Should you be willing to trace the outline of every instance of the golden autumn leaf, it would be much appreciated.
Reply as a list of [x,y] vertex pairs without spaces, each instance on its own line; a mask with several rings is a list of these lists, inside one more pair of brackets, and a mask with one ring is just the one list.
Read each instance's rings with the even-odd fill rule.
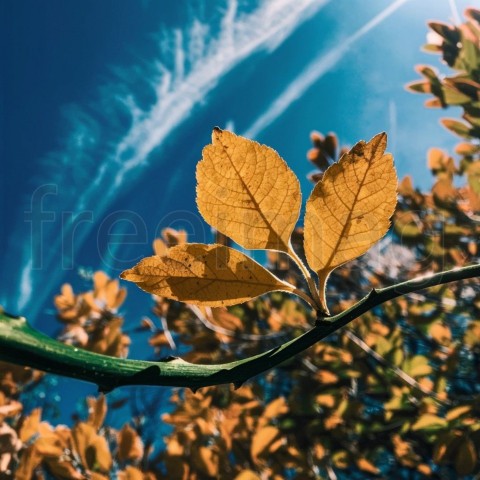
[[121,480],[144,480],[144,475],[141,470],[133,466],[129,465],[125,468],[125,471],[121,472],[118,473],[118,479]]
[[279,439],[281,433],[279,429],[273,426],[265,426],[265,427],[258,429],[253,436],[251,446],[251,456],[254,462],[257,463],[259,462],[259,457],[263,455],[267,450],[275,441]]
[[88,412],[89,414],[87,422],[91,425],[98,431],[102,425],[106,415],[107,411],[106,399],[104,395],[100,395],[98,399],[91,397],[87,397]]
[[319,288],[322,305],[326,311],[325,288],[328,277],[333,270],[344,263],[354,259],[367,252],[372,245],[386,234],[390,226],[390,218],[395,211],[397,179],[392,156],[384,153],[387,141],[386,133],[380,133],[367,142],[362,141],[358,143],[336,163],[327,169],[322,179],[314,188],[307,202],[304,226],[304,241],[306,257],[309,265],[319,275]]
[[35,408],[30,414],[30,415],[25,418],[22,424],[19,434],[20,440],[25,443],[36,434],[38,433],[39,426],[42,412],[42,408]]
[[95,435],[91,442],[86,449],[85,454],[86,459],[88,468],[91,469],[95,468],[102,472],[106,472],[110,470],[112,463],[112,457],[110,451],[109,446],[105,437],[99,435]]
[[205,446],[201,446],[197,449],[194,449],[190,454],[191,461],[202,474],[207,478],[218,478],[219,466],[219,458],[218,454],[214,448]]
[[235,480],[261,480],[259,476],[254,472],[251,470],[244,470],[235,477]]
[[212,143],[203,149],[203,158],[197,166],[197,205],[202,216],[210,225],[243,247],[249,249],[268,249],[288,252],[290,243],[290,237],[298,219],[301,203],[301,193],[298,179],[277,152],[271,148],[215,127],[212,134]]
[[284,397],[279,397],[268,404],[265,408],[262,418],[270,420],[279,417],[288,413],[289,409],[288,405]]
[[259,264],[244,254],[231,248],[219,245],[208,245],[192,243],[169,248],[167,255],[162,257],[156,256],[145,258],[134,267],[121,273],[121,278],[134,282],[142,289],[150,293],[193,304],[216,307],[234,305],[251,299],[268,292],[279,290],[289,292],[294,290],[293,286],[279,279]]
[[117,456],[120,462],[131,461],[136,461],[142,458],[144,451],[143,443],[137,431],[127,424],[125,424],[120,431],[117,438],[118,446]]
[[470,405],[464,405],[452,409],[447,412],[445,416],[446,420],[451,421],[455,420],[464,415],[468,413],[472,410],[472,406]]
[[375,466],[372,462],[363,457],[357,459],[356,462],[358,468],[363,471],[374,475],[378,475],[380,472],[379,468]]

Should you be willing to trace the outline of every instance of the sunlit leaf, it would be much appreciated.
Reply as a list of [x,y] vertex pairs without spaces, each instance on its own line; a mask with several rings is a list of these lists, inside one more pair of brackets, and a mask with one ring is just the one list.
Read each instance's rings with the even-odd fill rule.
[[452,336],[450,328],[440,322],[434,322],[429,328],[429,332],[431,337],[438,343],[442,345],[448,344],[451,340]]
[[437,430],[442,429],[448,426],[448,422],[444,419],[435,415],[431,414],[425,414],[420,416],[418,420],[412,425],[411,429],[414,431],[422,430],[433,431]]
[[450,174],[455,173],[456,169],[453,158],[448,156],[444,151],[438,148],[429,148],[427,156],[427,162],[428,168],[434,172],[439,171],[445,171]]
[[384,153],[387,140],[385,133],[381,133],[368,142],[359,142],[346,154],[326,171],[324,177],[315,187],[307,202],[305,220],[305,251],[308,263],[318,274],[322,302],[325,309],[325,285],[330,273],[340,265],[354,259],[363,254],[388,231],[391,217],[395,209],[397,180],[392,155]]
[[294,287],[276,277],[259,264],[244,254],[231,248],[218,245],[188,244],[170,248],[164,257],[155,256],[146,258],[133,268],[122,273],[121,278],[134,282],[145,291],[161,296],[198,305],[213,306],[226,306],[241,303],[266,293],[277,290],[288,291],[293,291]]
[[467,103],[473,100],[467,95],[458,90],[455,86],[448,83],[444,81],[443,87],[443,91],[445,102],[449,105],[459,105]]
[[347,468],[349,464],[349,456],[347,451],[345,450],[339,450],[332,455],[332,461],[334,465],[338,468],[343,469]]
[[142,440],[134,429],[127,424],[123,426],[123,427],[118,434],[118,450],[117,454],[118,458],[121,462],[128,460],[139,460],[142,456],[144,451],[143,444]]
[[87,466],[87,461],[86,454],[87,448],[91,443],[96,435],[95,429],[90,425],[81,421],[72,428],[72,434],[76,451],[82,461],[83,465]]
[[378,467],[377,467],[370,461],[365,458],[359,458],[356,462],[358,468],[361,470],[371,474],[376,475],[381,472],[380,471]]
[[280,435],[279,429],[273,426],[265,426],[265,427],[258,429],[253,436],[251,446],[251,455],[253,460],[257,463],[260,457],[266,452],[268,448],[273,442],[277,440]]
[[416,355],[404,361],[403,368],[407,374],[413,377],[417,377],[431,374],[432,368],[429,363],[428,358],[422,355]]
[[414,93],[431,93],[431,85],[429,81],[423,80],[419,80],[417,81],[411,82],[406,85],[405,88],[410,91]]
[[87,401],[89,412],[89,416],[87,422],[91,425],[97,430],[101,427],[105,418],[107,412],[107,408],[105,396],[101,395],[98,399],[91,397],[87,397]]
[[276,151],[266,146],[215,127],[212,136],[212,143],[204,148],[202,161],[197,165],[197,204],[200,212],[206,221],[216,229],[247,249],[269,249],[287,251],[291,235],[299,215],[301,200],[299,181]]
[[112,458],[109,447],[107,441],[105,437],[99,435],[95,435],[91,442],[86,449],[85,454],[87,460],[87,464],[88,468],[93,469],[99,470],[105,472],[109,470],[112,464]]
[[235,480],[261,480],[259,476],[256,473],[251,470],[245,470],[243,471],[235,477]]
[[468,139],[472,138],[470,126],[460,121],[454,119],[444,118],[440,120],[441,122],[445,128],[446,128],[457,135],[463,138],[468,138]]
[[478,196],[480,196],[480,162],[473,162],[468,166],[467,171],[466,170],[469,185],[472,191]]
[[450,410],[446,413],[445,417],[448,421],[452,421],[455,420],[464,415],[472,410],[472,406],[468,405],[464,405],[462,406],[456,407]]
[[320,394],[316,396],[316,400],[318,404],[324,407],[331,408],[333,408],[335,404],[336,400],[335,396],[332,394]]
[[219,460],[218,455],[215,450],[210,447],[205,446],[201,446],[189,454],[195,467],[207,478],[217,478],[219,469]]
[[27,416],[23,422],[22,426],[19,433],[19,436],[22,442],[27,442],[34,435],[38,433],[39,425],[42,412],[41,408],[37,408],[31,411],[30,416]]
[[263,418],[270,419],[276,418],[287,413],[289,409],[286,401],[284,397],[279,397],[271,402],[267,405],[263,414]]

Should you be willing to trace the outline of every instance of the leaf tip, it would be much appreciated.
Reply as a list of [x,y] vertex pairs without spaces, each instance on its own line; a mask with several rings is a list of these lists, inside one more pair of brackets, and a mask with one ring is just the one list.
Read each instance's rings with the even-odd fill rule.
[[127,269],[120,273],[119,277],[124,280],[129,280],[129,274],[131,273],[131,269]]
[[384,131],[382,131],[374,136],[368,143],[385,146],[384,148],[386,148],[387,141],[388,137],[386,132]]
[[212,131],[212,143],[214,143],[219,140],[220,136],[222,135],[223,131],[220,127],[216,126],[215,126]]

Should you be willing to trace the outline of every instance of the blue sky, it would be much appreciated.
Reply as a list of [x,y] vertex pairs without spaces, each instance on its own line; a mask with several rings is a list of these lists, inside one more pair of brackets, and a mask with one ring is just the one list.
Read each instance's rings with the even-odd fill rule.
[[[3,47],[2,102],[1,251],[0,303],[12,312],[27,315],[38,327],[51,332],[55,327],[51,298],[65,280],[80,288],[87,285],[78,273],[79,269],[105,269],[113,276],[151,252],[150,245],[159,229],[169,225],[188,229],[193,241],[209,240],[209,230],[195,212],[194,169],[213,126],[228,127],[276,148],[298,174],[306,197],[311,187],[305,177],[310,168],[305,158],[311,130],[338,132],[341,142],[348,145],[387,130],[400,176],[413,172],[416,184],[426,188],[432,182],[425,166],[425,154],[430,145],[451,149],[457,140],[437,124],[442,112],[423,109],[424,98],[407,93],[403,85],[417,77],[412,67],[419,63],[439,64],[437,57],[421,53],[428,18],[452,22],[470,2],[447,0],[295,0],[198,0],[194,2],[103,0],[64,1],[7,0],[1,4]],[[134,321],[150,309],[146,295],[132,290],[126,312]],[[42,205],[44,218],[41,229],[32,227],[32,205]]]

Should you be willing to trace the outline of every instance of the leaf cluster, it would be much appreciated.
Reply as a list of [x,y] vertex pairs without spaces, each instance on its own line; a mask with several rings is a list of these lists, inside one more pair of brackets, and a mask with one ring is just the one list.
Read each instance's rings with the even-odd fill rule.
[[122,273],[121,278],[134,282],[147,292],[197,305],[210,307],[235,305],[272,291],[282,291],[297,294],[313,306],[319,314],[328,315],[325,291],[328,278],[333,270],[363,254],[388,231],[396,203],[396,176],[391,155],[385,154],[386,134],[379,134],[367,142],[361,141],[327,169],[307,200],[303,236],[303,247],[308,266],[319,277],[317,287],[310,272],[293,248],[291,238],[300,213],[301,195],[298,179],[278,153],[269,147],[216,128],[212,135],[212,144],[204,148],[202,161],[197,165],[197,203],[201,214],[212,227],[245,249],[262,249],[284,253],[294,261],[304,276],[309,288],[309,295],[285,280],[281,280],[242,252],[223,245],[183,244],[170,248],[162,255],[145,258],[137,266]]

